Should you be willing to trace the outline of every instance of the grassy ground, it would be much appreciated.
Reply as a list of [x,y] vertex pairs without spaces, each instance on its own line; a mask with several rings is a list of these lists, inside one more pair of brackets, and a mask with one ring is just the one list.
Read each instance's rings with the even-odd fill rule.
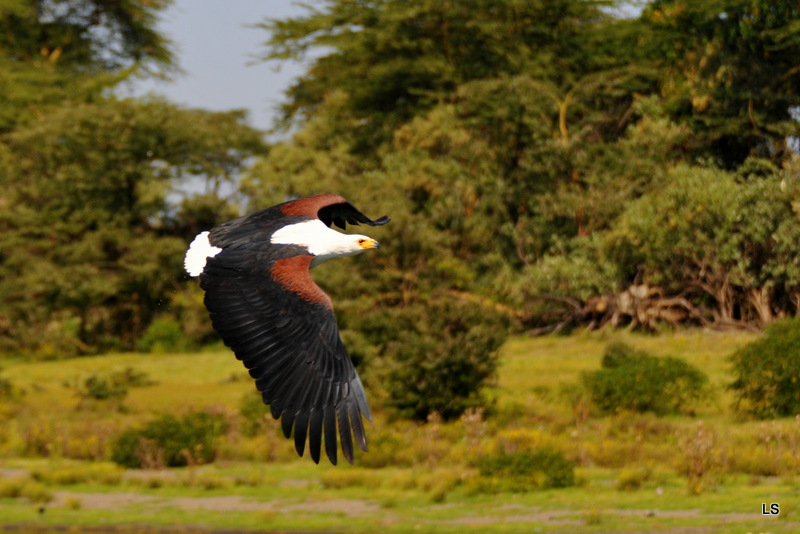
[[[253,388],[240,364],[226,351],[191,354],[117,355],[49,362],[4,361],[2,376],[25,393],[0,404],[0,525],[20,525],[40,529],[58,525],[78,526],[242,529],[265,531],[438,532],[640,532],[653,529],[668,532],[793,532],[800,528],[800,424],[793,420],[762,422],[740,420],[730,409],[731,395],[724,387],[731,379],[726,357],[753,335],[692,332],[647,337],[617,332],[559,337],[512,339],[503,349],[498,385],[492,390],[493,406],[485,416],[475,413],[451,424],[434,420],[423,426],[391,420],[377,409],[375,423],[367,427],[371,451],[356,458],[356,466],[314,465],[308,458],[296,459],[291,442],[280,437],[277,423],[266,420],[264,431],[251,438],[232,430],[223,437],[216,463],[161,470],[125,471],[106,461],[114,435],[160,414],[209,409],[237,421],[240,403]],[[685,359],[708,373],[714,395],[691,416],[659,417],[637,414],[602,416],[573,393],[581,372],[597,369],[604,348],[610,340],[621,340],[661,355],[671,354]],[[521,492],[503,491],[503,480],[489,484],[476,472],[475,459],[503,451],[553,448],[577,463],[575,487]],[[157,383],[131,389],[123,401],[81,402],[74,386],[91,375],[131,367]],[[779,504],[777,516],[762,516],[762,504]]]

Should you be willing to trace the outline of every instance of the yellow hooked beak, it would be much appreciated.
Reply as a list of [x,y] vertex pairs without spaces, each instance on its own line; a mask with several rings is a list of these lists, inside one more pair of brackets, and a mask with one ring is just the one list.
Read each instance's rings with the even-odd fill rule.
[[377,240],[370,238],[362,238],[358,240],[358,244],[364,249],[379,249],[380,245]]

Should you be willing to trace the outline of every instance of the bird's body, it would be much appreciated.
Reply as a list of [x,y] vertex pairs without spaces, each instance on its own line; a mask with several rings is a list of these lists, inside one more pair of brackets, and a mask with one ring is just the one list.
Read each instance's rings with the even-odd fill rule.
[[366,236],[340,233],[330,228],[332,224],[344,229],[347,224],[382,225],[389,221],[385,216],[373,222],[339,195],[320,195],[288,202],[226,222],[198,235],[191,244],[185,258],[185,269],[193,276],[199,276],[214,328],[248,369],[273,416],[281,419],[284,434],[289,437],[294,426],[295,448],[302,457],[308,437],[310,454],[315,462],[319,461],[323,434],[326,453],[332,463],[337,464],[336,428],[338,424],[343,454],[349,462],[353,463],[353,439],[362,450],[366,450],[366,439],[361,417],[372,418],[360,379],[340,338],[330,298],[313,281],[308,270],[324,261],[378,247],[377,241]]

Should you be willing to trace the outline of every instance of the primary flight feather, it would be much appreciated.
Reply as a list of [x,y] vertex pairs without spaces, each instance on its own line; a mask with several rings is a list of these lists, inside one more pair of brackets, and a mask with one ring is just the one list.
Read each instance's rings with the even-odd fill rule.
[[296,451],[302,457],[307,440],[312,459],[318,463],[323,439],[327,456],[333,464],[337,463],[337,425],[344,457],[353,464],[353,440],[364,452],[368,449],[361,415],[371,420],[369,406],[359,377],[341,340],[330,299],[311,278],[308,270],[327,260],[379,248],[378,241],[364,235],[344,234],[332,229],[332,225],[345,229],[347,224],[379,226],[390,222],[386,216],[373,221],[340,196],[327,194],[293,200],[226,222],[196,236],[186,253],[184,265],[190,275],[199,277],[214,329],[248,369],[274,418],[280,418],[284,434],[289,439],[293,427]]

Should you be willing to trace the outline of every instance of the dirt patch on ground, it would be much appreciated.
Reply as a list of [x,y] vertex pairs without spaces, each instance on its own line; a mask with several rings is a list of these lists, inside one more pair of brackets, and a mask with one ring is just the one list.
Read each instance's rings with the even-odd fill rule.
[[79,501],[82,508],[89,509],[116,509],[130,505],[144,503],[155,503],[161,499],[151,496],[128,492],[98,493],[83,493],[67,491],[53,491],[54,500],[47,506],[65,506],[71,501]]
[[[236,495],[185,497],[171,497],[119,491],[98,493],[63,490],[53,492],[54,500],[47,507],[74,507],[77,502],[80,508],[94,510],[117,510],[130,506],[141,506],[145,509],[157,510],[165,508],[175,508],[185,510],[206,510],[220,512],[252,512],[310,514],[334,514],[353,519],[364,518],[377,519],[387,524],[410,520],[398,516],[374,500],[348,499],[321,499],[317,500],[277,499],[270,501]],[[587,524],[587,514],[599,516],[588,518],[602,522],[609,518],[622,516],[641,519],[643,524],[658,524],[658,519],[696,519],[707,526],[710,519],[717,525],[733,525],[754,520],[753,513],[706,513],[699,509],[671,510],[650,510],[610,509],[597,512],[570,509],[550,510],[516,504],[504,504],[494,509],[491,515],[469,515],[472,510],[465,508],[454,519],[413,519],[417,524],[444,524],[456,526],[489,526],[498,524],[533,525],[565,532]],[[175,475],[162,471],[127,471],[125,479],[147,484],[151,480],[168,478]],[[30,475],[27,469],[0,468],[0,478],[26,477]],[[462,503],[431,504],[424,508],[429,511],[463,507]],[[695,529],[674,528],[663,530],[672,534],[708,531],[708,526]],[[283,485],[292,486],[309,485],[308,480],[284,481]],[[0,531],[9,530],[9,525],[0,525]],[[792,523],[783,522],[782,527],[793,527]],[[155,527],[151,532],[159,532]]]
[[[458,525],[488,525],[498,523],[536,523],[554,526],[571,525],[583,525],[586,521],[581,517],[586,511],[566,510],[542,510],[514,505],[508,505],[497,509],[514,509],[525,513],[497,516],[481,516],[463,517],[447,521],[447,523]],[[612,509],[600,512],[600,516],[615,516],[640,517],[644,519],[673,518],[700,518],[713,519],[722,524],[749,521],[754,519],[754,514],[736,513],[704,513],[699,509],[677,510],[646,510]]]
[[27,476],[29,471],[25,469],[11,468],[0,468],[0,478],[13,478]]
[[237,511],[261,511],[337,513],[353,517],[360,517],[380,511],[380,506],[369,501],[352,499],[336,499],[293,503],[285,500],[261,501],[255,499],[237,496],[189,497],[158,497],[127,492],[101,493],[90,493],[63,491],[53,492],[54,499],[48,506],[67,506],[69,502],[77,500],[83,509],[118,509],[125,506],[140,504],[147,504],[154,507],[175,507],[187,510]]
[[[372,516],[386,512],[374,501],[351,499],[337,499],[297,502],[282,499],[270,501],[261,501],[251,498],[232,495],[207,497],[160,497],[127,492],[99,493],[89,493],[65,491],[56,491],[52,502],[47,506],[66,506],[72,501],[80,501],[81,507],[87,509],[118,509],[125,506],[143,504],[156,508],[165,507],[174,507],[186,510],[238,511],[247,512],[257,511],[285,513],[289,512],[332,513],[354,518]],[[500,523],[532,523],[544,526],[565,526],[586,524],[579,510],[542,510],[536,507],[508,505],[499,507],[497,511],[514,509],[513,513],[488,516],[467,516],[441,522],[454,525],[490,525]],[[712,518],[721,523],[734,523],[752,520],[753,514],[735,513],[704,513],[698,509],[680,510],[631,510],[616,509],[602,511],[603,516],[639,516],[643,518]],[[456,505],[434,505],[430,508],[451,507]]]

